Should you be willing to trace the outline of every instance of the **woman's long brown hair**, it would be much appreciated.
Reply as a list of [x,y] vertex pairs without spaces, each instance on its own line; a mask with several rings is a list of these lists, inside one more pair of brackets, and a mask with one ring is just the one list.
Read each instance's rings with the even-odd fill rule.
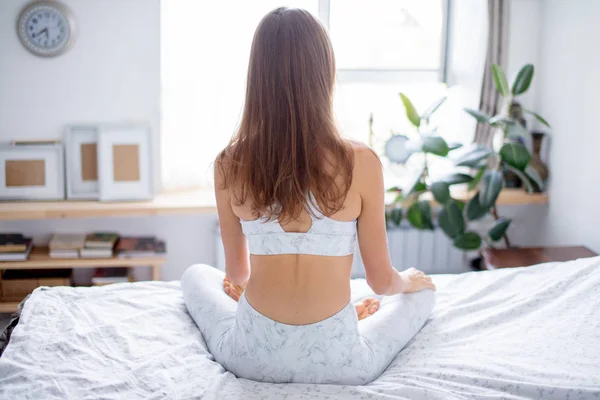
[[239,129],[225,149],[217,156],[216,167],[221,169],[225,187],[233,194],[233,201],[240,205],[250,201],[254,217],[296,219],[304,209],[310,213],[308,193],[312,192],[324,215],[330,215],[341,209],[352,181],[353,157],[351,145],[342,138],[335,125],[332,108],[335,79],[335,62],[332,46],[326,30],[314,16],[303,9],[278,8],[266,15],[259,24],[253,39],[248,70],[245,104]]

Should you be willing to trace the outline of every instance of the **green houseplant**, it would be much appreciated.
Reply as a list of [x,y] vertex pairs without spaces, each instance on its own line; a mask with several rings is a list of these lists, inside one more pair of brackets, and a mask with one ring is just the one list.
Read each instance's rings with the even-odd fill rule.
[[[461,145],[448,144],[440,137],[435,135],[435,129],[428,134],[423,133],[422,127],[428,125],[432,114],[443,104],[445,98],[439,100],[422,114],[418,114],[411,101],[404,94],[400,94],[407,118],[417,131],[421,140],[415,142],[402,135],[393,135],[386,144],[386,155],[392,162],[405,163],[413,154],[422,154],[423,166],[409,183],[402,188],[395,187],[388,190],[396,193],[395,199],[385,212],[388,226],[400,225],[405,213],[409,224],[418,229],[435,229],[429,198],[433,197],[441,206],[436,223],[452,241],[455,247],[464,250],[478,250],[485,242],[489,247],[504,237],[506,244],[510,245],[506,232],[512,220],[498,216],[496,202],[504,184],[503,170],[512,171],[520,178],[529,192],[542,190],[542,181],[529,164],[531,155],[525,146],[513,140],[527,133],[521,121],[510,112],[516,97],[526,92],[532,82],[534,66],[529,64],[521,68],[510,89],[503,70],[495,64],[492,68],[495,85],[503,101],[500,114],[491,117],[477,110],[464,109],[479,122],[491,125],[497,134],[502,134],[502,145],[497,151],[492,148],[476,146],[465,152],[455,160],[455,165],[467,171],[454,173],[434,182],[429,179],[428,154],[446,158],[451,151],[457,149]],[[450,187],[456,184],[466,184],[473,195],[467,203],[452,198]],[[549,126],[545,119],[531,111],[524,109],[544,125]],[[493,221],[481,230],[482,220],[490,214]]]

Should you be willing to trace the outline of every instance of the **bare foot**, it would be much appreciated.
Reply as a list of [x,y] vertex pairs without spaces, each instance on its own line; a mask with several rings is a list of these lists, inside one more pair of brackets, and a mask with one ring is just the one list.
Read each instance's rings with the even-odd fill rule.
[[355,305],[357,315],[359,320],[366,318],[375,313],[379,308],[380,304],[380,300],[373,298],[366,298],[360,302]]
[[225,293],[227,293],[230,297],[236,301],[239,301],[240,297],[244,290],[243,286],[233,284],[229,279],[226,275],[223,281],[223,286]]

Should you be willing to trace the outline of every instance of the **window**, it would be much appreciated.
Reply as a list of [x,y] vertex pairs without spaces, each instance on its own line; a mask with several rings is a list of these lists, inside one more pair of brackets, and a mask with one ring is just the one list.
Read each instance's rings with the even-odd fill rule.
[[[270,10],[285,4],[274,0],[200,2],[193,0],[180,0],[161,2],[162,135],[161,140],[163,188],[168,190],[207,185],[213,180],[210,165],[218,151],[224,147],[235,130],[243,107],[246,70],[253,33],[260,19]],[[421,110],[445,93],[446,0],[290,0],[285,5],[304,8],[318,17],[329,29],[336,56],[338,79],[335,100],[336,118],[345,135],[365,142],[369,142],[369,118],[373,113],[375,135],[372,144],[378,152],[392,131],[402,132],[408,127],[397,92],[404,91]]]

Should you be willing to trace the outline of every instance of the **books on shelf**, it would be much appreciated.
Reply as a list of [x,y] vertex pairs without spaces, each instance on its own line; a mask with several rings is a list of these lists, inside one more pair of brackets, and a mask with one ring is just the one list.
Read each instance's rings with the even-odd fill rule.
[[26,261],[31,251],[33,242],[32,238],[23,236],[22,234],[6,233],[8,234],[0,234],[0,261]]
[[79,253],[81,258],[110,258],[114,255],[113,254],[112,248],[103,249],[101,248],[84,248],[79,251]]
[[95,232],[89,234],[85,237],[84,246],[83,248],[79,250],[80,257],[85,258],[111,258],[113,255],[113,248],[119,237],[118,233],[110,232]]
[[16,233],[7,233],[3,234],[0,234],[0,253],[20,252],[25,251],[27,247],[26,242],[26,238],[22,234]]
[[115,283],[128,282],[132,281],[132,280],[129,274],[129,269],[126,267],[112,267],[108,268],[97,268],[94,275],[92,279],[92,285],[97,286],[101,286]]
[[80,257],[79,252],[78,250],[56,250],[50,249],[49,252],[49,256],[50,258],[59,259],[73,259],[78,258]]
[[[49,249],[48,256],[53,259],[63,259],[92,258],[105,259],[115,256],[124,259],[162,256],[166,254],[166,242],[153,236],[137,236],[119,237],[118,233],[108,232],[95,232],[93,233],[54,233],[48,245]],[[24,261],[28,259],[33,247],[32,239],[17,233],[0,234],[0,261]]]
[[152,236],[148,236],[144,237],[121,237],[115,249],[117,257],[122,258],[129,258],[150,257],[164,255],[166,252],[166,246],[165,242]]
[[91,233],[86,236],[84,246],[86,248],[112,249],[119,238],[119,234],[112,232],[94,232],[96,233]]
[[49,244],[49,256],[52,258],[78,258],[80,251],[84,246],[86,235],[81,233],[55,233],[52,237]]

